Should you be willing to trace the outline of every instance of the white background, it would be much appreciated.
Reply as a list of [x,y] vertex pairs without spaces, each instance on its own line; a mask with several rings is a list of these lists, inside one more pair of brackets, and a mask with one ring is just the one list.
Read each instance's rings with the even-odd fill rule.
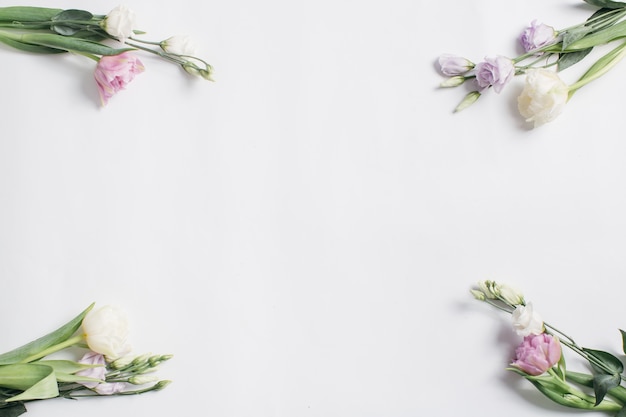
[[[517,285],[549,321],[571,334],[584,346],[620,351],[619,326],[626,326],[623,307],[626,183],[623,97],[626,90],[625,64],[577,93],[557,120],[534,131],[518,116],[515,103],[524,79],[518,78],[499,95],[491,91],[464,113],[451,114],[467,89],[440,89],[435,62],[440,53],[455,53],[479,62],[485,55],[518,55],[517,36],[535,17],[560,29],[584,21],[593,10],[577,0],[532,0],[503,4],[491,1],[350,0],[201,2],[184,0],[162,5],[146,0],[130,2],[148,39],[160,40],[174,34],[189,33],[201,43],[201,55],[215,66],[215,84],[192,78],[175,66],[141,54],[146,71],[100,109],[91,61],[78,56],[35,56],[1,47],[0,226],[0,277],[2,286],[0,351],[6,351],[58,327],[92,302],[121,305],[132,319],[135,351],[175,354],[158,375],[175,381],[166,391],[147,396],[77,401],[53,400],[29,404],[29,415],[130,415],[283,416],[416,416],[439,415],[524,416],[571,413],[551,405],[525,381],[504,370],[519,340],[508,329],[508,318],[473,300],[467,290],[478,280],[493,279]],[[83,2],[60,0],[54,4],[34,0],[28,5],[85,9]],[[87,7],[102,15],[118,4],[95,0]],[[587,62],[563,76],[571,84]]]

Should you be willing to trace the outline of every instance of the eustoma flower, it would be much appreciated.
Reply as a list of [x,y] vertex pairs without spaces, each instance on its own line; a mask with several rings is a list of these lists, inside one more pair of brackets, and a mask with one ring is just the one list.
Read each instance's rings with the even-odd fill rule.
[[[501,55],[488,57],[472,69],[459,57],[447,55],[440,57],[440,71],[447,79],[439,84],[443,87],[456,87],[474,78],[478,88],[469,92],[455,109],[455,112],[465,109],[477,101],[484,92],[491,87],[499,94],[515,75],[528,74],[524,90],[518,101],[518,109],[526,121],[537,127],[553,120],[562,112],[567,102],[578,89],[605,74],[626,56],[626,2],[607,0],[583,0],[588,5],[597,8],[588,19],[580,23],[558,30],[535,19],[522,32],[518,38],[525,52],[511,59]],[[608,46],[612,44],[618,44],[595,60],[575,83],[566,85],[557,74],[596,54],[591,53],[597,47]]]
[[126,52],[121,54],[112,56],[104,56],[99,60],[94,74],[102,104],[106,105],[108,101],[114,94],[123,89],[133,80],[136,75],[144,71],[144,67],[140,60],[130,53]]
[[[195,49],[190,38],[182,36],[173,36],[162,41],[156,41],[143,39],[143,31],[137,30],[135,13],[124,4],[113,9],[106,15],[96,15],[86,10],[70,9],[59,9],[23,6],[0,7],[0,42],[17,49],[31,53],[52,54],[68,52],[98,61],[95,76],[102,104],[106,104],[111,96],[124,87],[139,73],[145,70],[143,64],[128,52],[133,51],[150,53],[166,61],[180,66],[185,72],[212,81],[212,67],[205,61],[195,56]],[[109,39],[118,40],[113,46],[102,41]]]
[[[71,399],[83,397],[142,394],[163,389],[172,381],[159,380],[153,375],[144,375],[153,373],[160,364],[171,359],[172,355],[145,355],[133,357],[125,357],[111,361],[128,351],[129,347],[126,341],[128,330],[128,323],[125,315],[118,307],[106,306],[94,311],[93,304],[67,323],[56,330],[31,342],[5,353],[0,354],[0,417],[16,417],[26,412],[25,402],[60,397]],[[86,353],[77,361],[70,359],[76,349],[85,350],[85,341],[91,350]],[[69,349],[63,359],[51,359],[47,356]]]
[[512,314],[512,319],[513,327],[518,335],[522,336],[537,335],[543,333],[544,329],[544,324],[541,316],[534,310],[532,302],[525,305],[518,305]]
[[129,8],[125,5],[119,5],[108,13],[101,24],[102,27],[108,34],[122,42],[131,37],[136,25],[136,17],[134,11]]
[[560,343],[558,338],[548,334],[544,333],[536,335],[530,335],[525,337],[523,343],[515,350],[516,358],[510,365],[517,367],[530,375],[536,376],[542,374],[559,362],[562,352]]
[[512,60],[502,56],[495,57],[486,57],[484,61],[477,64],[476,67],[476,80],[479,86],[484,89],[492,86],[497,93],[501,92],[505,85],[512,79],[515,74],[515,68]]
[[198,47],[193,38],[187,35],[176,35],[178,36],[173,36],[165,40],[160,43],[161,48],[166,52],[183,56],[193,56],[197,54]]
[[553,27],[538,22],[535,19],[522,33],[520,36],[520,43],[526,52],[530,52],[555,42],[557,33]]

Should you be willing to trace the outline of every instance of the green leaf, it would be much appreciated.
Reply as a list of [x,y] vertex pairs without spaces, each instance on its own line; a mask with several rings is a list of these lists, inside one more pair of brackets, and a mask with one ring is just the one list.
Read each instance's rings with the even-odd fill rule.
[[26,413],[27,410],[23,402],[15,402],[4,405],[0,408],[0,417],[16,417],[22,414]]
[[583,59],[591,52],[593,48],[586,49],[574,52],[560,54],[558,59],[557,64],[558,71],[562,71],[567,68],[577,63]]
[[37,364],[14,364],[0,366],[0,386],[12,389],[23,391],[23,392],[13,397],[6,399],[6,402],[53,398],[59,395],[57,382],[53,368],[49,366]]
[[49,22],[56,15],[57,15],[63,11],[62,9],[58,9],[26,6],[13,6],[9,7],[0,7],[0,22]]
[[73,9],[69,9],[63,11],[52,18],[52,22],[60,22],[51,24],[51,30],[61,35],[67,36],[71,36],[91,25],[88,23],[94,16],[88,11]]
[[55,373],[64,373],[71,374],[88,369],[97,368],[105,365],[89,364],[85,364],[68,360],[40,360],[32,363],[37,364],[44,365],[52,367]]
[[74,21],[88,21],[93,18],[93,14],[89,12],[84,10],[72,9],[68,9],[62,11],[56,15],[52,17],[51,21],[67,21],[65,20]]
[[623,330],[619,329],[620,332],[622,337],[622,343],[623,351],[626,355],[626,332]]
[[624,366],[618,358],[611,354],[607,352],[593,349],[583,348],[583,351],[590,355],[603,365],[604,369],[598,367],[597,365],[590,361],[590,364],[599,372],[610,375],[621,374],[624,370]]
[[94,304],[91,304],[90,306],[69,322],[56,330],[44,336],[13,350],[0,355],[0,365],[12,364],[17,363],[41,352],[66,340],[74,334],[79,328],[85,315],[93,308]]
[[606,44],[620,38],[626,37],[626,21],[622,21],[616,24],[589,34],[580,39],[573,42],[568,45],[563,47],[563,51],[570,52],[586,49],[596,46]]
[[565,31],[563,35],[562,45],[562,49],[565,50],[568,46],[577,41],[581,39],[590,32],[591,28],[586,27],[582,26],[584,27],[579,27],[574,29]]
[[595,6],[601,8],[618,9],[626,7],[626,3],[612,1],[610,0],[583,0],[587,3],[593,6]]
[[603,374],[595,374],[593,380],[593,386],[596,399],[595,404],[596,406],[601,403],[609,390],[614,388],[620,385],[621,380],[621,376],[618,374],[613,375]]

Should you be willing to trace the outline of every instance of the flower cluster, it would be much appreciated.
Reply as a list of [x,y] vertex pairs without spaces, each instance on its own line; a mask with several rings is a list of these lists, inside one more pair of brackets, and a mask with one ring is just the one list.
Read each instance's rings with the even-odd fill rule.
[[95,78],[102,104],[106,105],[109,99],[123,88],[145,69],[141,61],[133,54],[136,50],[150,53],[178,65],[189,74],[208,80],[212,80],[212,67],[206,62],[196,56],[197,49],[192,39],[185,35],[174,36],[160,41],[148,41],[139,36],[143,34],[136,26],[135,13],[124,4],[112,9],[107,15],[95,15],[85,10],[67,9],[69,10],[24,6],[0,7],[0,42],[17,49],[31,53],[52,54],[68,52],[96,60]]
[[[525,86],[518,100],[518,110],[526,121],[537,127],[553,120],[562,113],[567,102],[577,90],[606,73],[626,55],[626,3],[609,0],[583,0],[598,9],[584,22],[565,29],[559,30],[535,20],[523,30],[519,37],[519,43],[524,52],[515,58],[503,56],[487,56],[483,61],[476,64],[465,58],[450,54],[442,54],[438,60],[441,73],[448,78],[441,83],[441,87],[456,87],[464,84],[468,81],[473,81],[473,87],[454,111],[460,111],[472,105],[491,87],[498,94],[517,75],[526,74]],[[558,73],[584,60],[596,46],[618,43],[613,49],[595,61],[577,81],[569,85],[562,80]]]
[[[498,309],[511,314],[513,330],[523,339],[515,351],[515,355],[508,369],[524,377],[530,382],[543,394],[554,402],[568,407],[586,410],[611,412],[618,417],[626,416],[626,387],[621,384],[626,377],[623,364],[619,358],[608,352],[581,347],[572,338],[548,323],[544,322],[531,303],[525,303],[523,294],[509,286],[491,281],[481,281],[471,292],[477,300],[483,301]],[[591,373],[584,373],[567,370],[562,345],[581,356],[588,362]],[[626,332],[620,330],[624,347],[626,355]]]
[[[156,355],[128,356],[131,350],[128,340],[128,324],[125,314],[118,308],[108,305],[94,311],[93,304],[59,329],[25,345],[0,355],[0,417],[15,417],[26,412],[25,402],[59,397],[73,399],[84,397],[140,394],[165,388],[171,382],[167,380],[160,380],[152,374],[160,364],[170,359],[172,355]],[[69,349],[84,349],[84,355],[79,360],[57,359],[49,355]]]

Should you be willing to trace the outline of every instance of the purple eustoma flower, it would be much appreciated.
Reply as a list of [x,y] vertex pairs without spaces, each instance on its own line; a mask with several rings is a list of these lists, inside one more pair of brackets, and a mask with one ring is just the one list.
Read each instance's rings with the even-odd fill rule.
[[525,337],[522,343],[515,351],[516,359],[510,364],[531,375],[536,376],[542,374],[559,362],[562,352],[559,340],[555,337],[545,333],[537,335],[530,335]]
[[512,60],[506,57],[500,56],[495,57],[486,57],[484,61],[476,65],[476,80],[480,88],[485,89],[492,86],[498,94],[508,82],[512,79],[515,74],[515,68]]
[[456,55],[448,54],[444,54],[439,57],[438,62],[442,73],[447,76],[455,76],[462,75],[474,68],[475,64],[465,58]]
[[550,44],[554,42],[556,38],[556,30],[552,27],[536,21],[538,20],[533,20],[529,26],[522,32],[519,39],[521,44],[526,52],[532,51]]

